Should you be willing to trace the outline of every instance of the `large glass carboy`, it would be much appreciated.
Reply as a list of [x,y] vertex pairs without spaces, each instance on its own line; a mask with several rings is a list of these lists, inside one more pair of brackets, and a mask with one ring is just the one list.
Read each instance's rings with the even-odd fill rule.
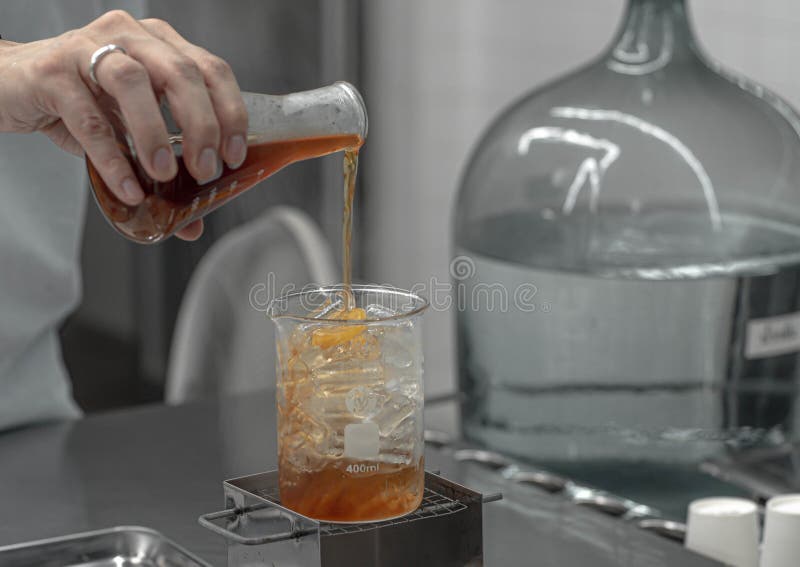
[[481,139],[466,169],[454,215],[454,275],[458,292],[459,376],[464,395],[463,417],[466,436],[490,446],[564,470],[582,470],[607,465],[616,471],[620,463],[695,464],[724,450],[780,444],[796,435],[798,366],[800,347],[800,142],[797,112],[759,85],[722,68],[702,52],[692,33],[684,0],[630,0],[621,30],[606,53],[593,63],[530,94],[503,112]]

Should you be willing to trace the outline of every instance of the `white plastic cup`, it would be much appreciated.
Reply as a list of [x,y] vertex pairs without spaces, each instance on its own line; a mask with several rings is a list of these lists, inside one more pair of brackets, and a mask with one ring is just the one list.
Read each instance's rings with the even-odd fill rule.
[[763,549],[760,567],[797,567],[800,563],[800,494],[788,494],[771,498],[767,503],[766,508]]
[[749,500],[738,498],[720,497],[695,500],[689,505],[685,546],[692,551],[735,567],[758,567],[759,526],[758,521],[758,510],[756,504]]

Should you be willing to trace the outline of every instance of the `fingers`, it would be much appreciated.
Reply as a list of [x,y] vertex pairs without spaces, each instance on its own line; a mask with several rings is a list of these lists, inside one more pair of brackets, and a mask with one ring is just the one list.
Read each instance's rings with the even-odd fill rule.
[[222,157],[231,168],[239,167],[246,157],[246,140],[248,125],[248,114],[239,87],[230,66],[222,59],[197,46],[190,43],[181,36],[166,22],[155,19],[147,19],[140,22],[147,31],[159,39],[166,42],[196,62],[203,76],[221,129]]
[[[231,167],[238,167],[245,160],[247,144],[247,111],[231,68],[223,60],[186,41],[168,23],[158,20],[136,21],[125,12],[111,11],[86,27],[87,31],[98,46],[113,42],[128,50],[129,60],[118,54],[109,54],[97,64],[96,74],[102,87],[118,101],[146,170],[156,179],[169,178],[166,172],[174,173],[173,161],[162,151],[163,132],[161,123],[151,118],[159,115],[151,110],[156,105],[154,92],[165,94],[174,118],[183,131],[183,156],[189,173],[201,182],[207,182],[221,174],[222,158]],[[149,81],[149,88],[144,79],[146,74]],[[150,121],[142,119],[146,115],[150,116]]]
[[113,194],[123,202],[129,205],[136,205],[141,202],[144,196],[129,163],[122,153],[118,146],[111,126],[96,102],[94,96],[84,84],[76,80],[67,92],[62,93],[57,102],[57,109],[67,130],[81,146]]
[[[204,52],[197,60],[206,82],[208,89],[221,129],[223,144],[223,155],[226,162],[230,167],[235,168],[241,165],[246,156],[247,145],[246,140],[248,125],[248,116],[242,96],[231,69],[225,61],[209,53]],[[205,51],[200,48],[194,48],[201,52]]]
[[194,221],[176,233],[176,236],[181,239],[187,241],[195,241],[202,235],[204,226],[202,218]]
[[170,105],[171,113],[181,128],[183,135],[183,158],[189,171],[199,182],[204,183],[212,180],[221,174],[222,166],[219,155],[220,139],[220,127],[202,74],[197,64],[189,57],[179,52],[173,47],[154,38],[142,36],[128,40],[126,47],[133,58],[140,62],[149,74],[150,80],[154,89],[165,94]]
[[177,174],[177,162],[168,141],[168,134],[152,87],[147,69],[140,63],[134,59],[118,52],[112,52],[101,59],[96,65],[95,72],[100,87],[115,99],[125,120],[126,126],[133,139],[139,161],[152,179],[160,181],[168,181]]

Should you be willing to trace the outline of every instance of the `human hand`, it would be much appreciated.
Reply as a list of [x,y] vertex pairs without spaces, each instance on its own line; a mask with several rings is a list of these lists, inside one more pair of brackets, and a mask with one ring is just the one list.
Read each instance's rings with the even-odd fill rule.
[[[126,204],[135,205],[143,200],[144,194],[129,163],[118,147],[112,129],[96,100],[104,91],[115,99],[129,128],[139,160],[149,176],[158,181],[169,181],[177,172],[177,162],[169,144],[167,130],[159,109],[158,96],[165,95],[172,113],[184,135],[183,158],[191,175],[201,181],[214,177],[221,166],[220,158],[233,168],[241,165],[246,154],[247,113],[234,75],[226,62],[184,39],[165,21],[150,19],[138,21],[125,12],[117,10],[106,13],[83,28],[67,32],[57,37],[24,44],[0,41],[0,132],[42,132],[63,149],[77,155],[87,155],[115,196]],[[98,85],[89,76],[90,57],[99,48],[108,44],[120,45],[128,53],[111,52],[98,62],[95,71]],[[177,236],[193,241],[202,234],[202,221],[196,221],[180,231]]]

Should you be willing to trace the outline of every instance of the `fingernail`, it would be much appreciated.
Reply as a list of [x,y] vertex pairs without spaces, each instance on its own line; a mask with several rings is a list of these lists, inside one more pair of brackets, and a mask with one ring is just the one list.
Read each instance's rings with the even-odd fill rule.
[[226,147],[226,156],[228,165],[233,169],[238,168],[242,164],[246,157],[246,149],[247,149],[244,137],[241,135],[234,135],[229,138]]
[[202,179],[203,180],[197,180],[203,185],[220,177],[222,173],[222,163],[217,154],[216,150],[212,148],[205,148],[201,153],[197,163],[197,168]]
[[153,166],[156,172],[161,176],[166,177],[170,177],[174,176],[176,172],[175,169],[176,164],[171,150],[165,147],[161,147],[153,153]]
[[137,205],[142,201],[144,194],[139,185],[132,177],[126,177],[121,184],[122,199],[126,204],[133,205]]

